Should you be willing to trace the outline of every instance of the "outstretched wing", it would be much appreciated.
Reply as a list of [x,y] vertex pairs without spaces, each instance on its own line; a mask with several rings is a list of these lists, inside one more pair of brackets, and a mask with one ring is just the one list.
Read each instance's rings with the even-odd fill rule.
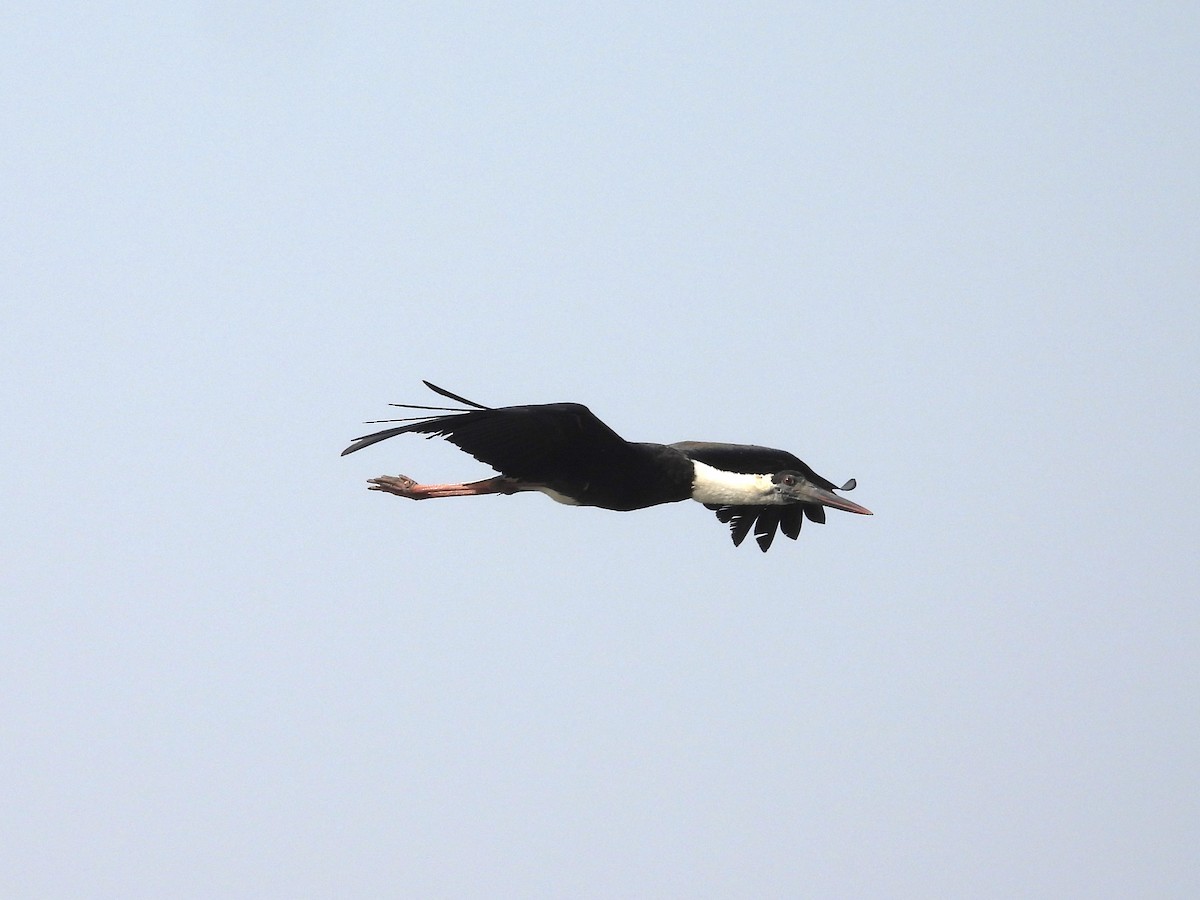
[[414,421],[357,438],[341,455],[349,454],[388,438],[407,433],[441,436],[475,458],[509,477],[535,483],[560,482],[577,474],[584,479],[600,459],[619,456],[628,451],[628,443],[581,404],[559,403],[495,408],[481,408],[444,415],[416,417]]

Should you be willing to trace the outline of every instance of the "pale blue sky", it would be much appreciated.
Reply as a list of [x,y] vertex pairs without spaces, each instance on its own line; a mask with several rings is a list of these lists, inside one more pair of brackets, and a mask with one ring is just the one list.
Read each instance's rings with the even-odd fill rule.
[[[18,897],[1193,897],[1200,894],[1200,618],[1196,523],[1200,306],[1200,9],[1188,4],[686,4],[318,5],[314,4],[20,4],[0,25],[4,194],[0,254],[7,305],[0,360],[8,393],[1,450],[0,895]],[[445,443],[399,438],[344,459],[337,453],[392,401],[426,402],[422,377],[490,405],[579,400],[630,439],[747,441],[790,449],[837,483],[853,475],[873,519],[840,514],[761,555],[690,502],[631,514],[565,508],[536,495],[413,504],[365,491],[366,477],[403,472],[427,480],[483,477],[489,471]]]

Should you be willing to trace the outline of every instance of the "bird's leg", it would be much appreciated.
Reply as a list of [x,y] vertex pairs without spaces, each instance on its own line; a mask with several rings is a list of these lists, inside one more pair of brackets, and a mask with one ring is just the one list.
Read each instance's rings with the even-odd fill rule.
[[507,477],[501,476],[470,483],[446,484],[419,484],[409,476],[382,476],[368,480],[369,489],[388,493],[416,500],[444,497],[469,496],[498,493],[509,494],[525,489],[520,483]]

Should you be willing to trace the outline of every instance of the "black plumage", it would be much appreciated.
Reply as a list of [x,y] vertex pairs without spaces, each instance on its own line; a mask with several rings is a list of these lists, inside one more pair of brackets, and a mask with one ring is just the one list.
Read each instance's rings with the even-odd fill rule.
[[[403,476],[372,479],[373,488],[417,499],[432,497],[542,490],[563,502],[626,511],[692,498],[704,502],[715,485],[726,496],[767,501],[705,503],[730,530],[734,544],[739,546],[752,529],[762,551],[769,549],[778,530],[793,540],[798,537],[804,519],[824,523],[824,504],[869,514],[868,510],[832,493],[837,487],[789,452],[759,446],[687,441],[669,445],[627,442],[580,403],[558,403],[489,408],[425,382],[434,391],[469,408],[463,409],[393,404],[427,412],[399,421],[404,423],[356,439],[344,452],[343,456],[405,432],[442,437],[500,473],[500,477],[467,485],[419,485]],[[710,484],[701,488],[698,469],[705,467]],[[733,478],[727,492],[719,479]],[[854,488],[853,479],[840,489]]]

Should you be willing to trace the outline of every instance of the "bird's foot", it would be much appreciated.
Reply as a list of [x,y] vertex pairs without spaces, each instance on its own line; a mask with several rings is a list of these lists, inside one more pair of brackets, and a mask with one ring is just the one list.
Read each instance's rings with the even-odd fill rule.
[[423,499],[426,495],[419,490],[420,486],[415,480],[405,475],[391,476],[384,476],[368,479],[369,490],[385,492],[412,499]]

